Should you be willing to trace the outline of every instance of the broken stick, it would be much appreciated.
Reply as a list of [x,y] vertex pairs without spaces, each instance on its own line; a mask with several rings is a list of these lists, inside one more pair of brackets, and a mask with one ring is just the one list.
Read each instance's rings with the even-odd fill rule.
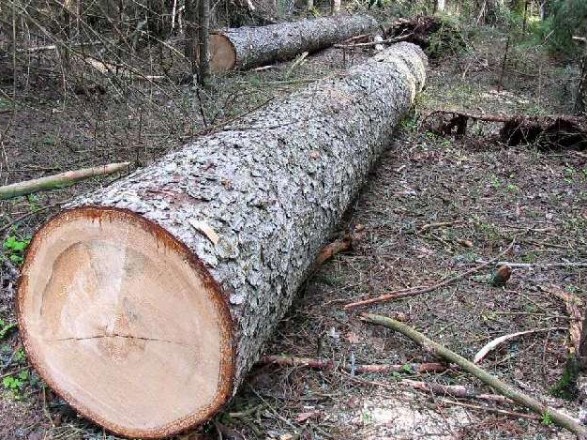
[[130,166],[131,162],[124,162],[120,163],[112,163],[107,165],[71,171],[27,181],[20,182],[0,187],[0,200],[12,198],[19,196],[26,195],[40,191],[56,189],[69,186],[79,181],[94,177],[112,174],[122,170]]
[[314,268],[316,269],[339,253],[350,250],[356,242],[361,240],[364,236],[364,225],[357,225],[341,239],[338,239],[324,246],[319,253],[314,264]]
[[420,345],[428,351],[457,365],[467,372],[473,375],[498,392],[516,403],[524,406],[542,416],[547,416],[556,424],[574,433],[581,439],[587,439],[587,428],[571,417],[546,405],[534,398],[525,394],[500,380],[458,354],[435,342],[411,327],[398,321],[383,316],[372,314],[361,314],[361,320],[373,324],[380,325],[401,333]]
[[320,370],[335,370],[339,369],[356,374],[387,373],[402,372],[412,374],[419,374],[437,372],[442,372],[451,368],[448,364],[438,363],[434,362],[430,363],[412,363],[393,365],[395,364],[361,364],[353,365],[349,364],[345,366],[339,365],[331,359],[322,359],[299,357],[283,355],[268,355],[262,357],[258,363],[261,364],[271,364],[280,366],[299,367],[305,367]]

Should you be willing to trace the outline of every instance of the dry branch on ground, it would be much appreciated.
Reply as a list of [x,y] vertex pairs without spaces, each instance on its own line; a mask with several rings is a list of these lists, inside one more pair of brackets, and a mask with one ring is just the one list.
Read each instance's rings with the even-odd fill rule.
[[490,261],[482,263],[479,265],[460,274],[448,277],[431,286],[419,286],[411,288],[399,290],[373,298],[366,299],[349,303],[344,306],[345,310],[349,310],[355,308],[394,300],[418,295],[431,292],[449,285],[474,273],[476,273],[492,264],[500,258],[508,253],[512,248],[514,243],[513,242],[494,259]]
[[478,114],[448,110],[437,110],[430,113],[423,119],[422,124],[424,128],[442,136],[457,135],[462,136],[466,134],[469,121],[477,121],[503,124],[498,137],[502,142],[508,145],[535,144],[544,149],[563,150],[582,150],[587,149],[587,118],[574,116],[547,116],[541,117],[522,115],[515,115],[511,116],[491,114]]
[[587,439],[587,427],[583,426],[579,421],[563,413],[512,387],[446,347],[433,341],[411,327],[393,319],[372,314],[361,314],[361,320],[373,324],[380,325],[401,333],[420,345],[427,351],[452,363],[456,364],[465,371],[471,374],[509,399],[532,410],[542,416],[548,417],[553,422],[577,435],[581,439]]

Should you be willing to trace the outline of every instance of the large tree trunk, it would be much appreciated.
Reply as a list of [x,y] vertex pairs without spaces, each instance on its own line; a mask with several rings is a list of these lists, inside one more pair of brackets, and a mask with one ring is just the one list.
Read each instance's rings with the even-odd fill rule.
[[254,362],[310,270],[315,256],[357,193],[381,152],[389,145],[395,125],[411,105],[425,78],[425,56],[418,46],[401,42],[339,78],[322,80],[211,135],[199,139],[114,184],[75,201],[68,210],[53,218],[34,235],[23,267],[18,299],[19,321],[23,342],[31,361],[48,384],[82,414],[116,433],[133,437],[154,438],[174,433],[206,421],[226,403]]
[[255,66],[282,60],[290,59],[305,51],[312,52],[325,48],[359,34],[371,32],[377,28],[376,20],[368,16],[341,16],[304,20],[259,27],[245,27],[213,31],[211,38],[211,67],[213,71],[220,72],[235,69],[245,69]]

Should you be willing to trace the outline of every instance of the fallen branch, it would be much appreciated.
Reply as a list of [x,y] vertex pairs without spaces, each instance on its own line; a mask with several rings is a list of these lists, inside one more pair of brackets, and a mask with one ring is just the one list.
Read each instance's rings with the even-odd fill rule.
[[401,383],[417,390],[438,395],[444,395],[459,398],[471,398],[488,401],[502,403],[506,403],[510,401],[505,396],[501,395],[482,393],[475,389],[474,388],[461,385],[448,385],[403,379]]
[[457,221],[452,221],[438,222],[426,224],[419,228],[419,232],[422,233],[426,232],[430,229],[437,228],[441,228],[443,227],[457,225],[462,223],[463,222],[459,220]]
[[258,363],[261,364],[271,364],[280,366],[297,367],[304,367],[321,370],[336,370],[341,369],[350,373],[359,374],[382,373],[404,372],[410,374],[419,374],[435,372],[442,372],[450,369],[449,365],[441,363],[410,363],[398,365],[386,364],[368,364],[348,365],[342,366],[331,360],[310,358],[299,357],[283,355],[268,355],[262,357]]
[[493,407],[487,406],[481,406],[469,404],[463,402],[450,400],[446,399],[441,399],[440,403],[445,403],[451,405],[455,405],[460,406],[471,409],[482,411],[494,412],[498,414],[506,415],[518,418],[523,418],[533,420],[541,420],[541,418],[534,414],[527,414],[505,410],[500,408]]
[[488,266],[510,251],[514,243],[513,241],[509,246],[494,259],[479,265],[469,270],[455,276],[445,278],[436,284],[428,287],[421,287],[421,286],[409,289],[404,289],[385,294],[378,297],[359,301],[351,303],[345,305],[343,309],[347,310],[358,307],[368,305],[384,302],[406,297],[418,295],[430,292],[450,284],[465,277],[481,270]]
[[79,181],[94,177],[112,174],[122,170],[130,166],[131,162],[123,162],[121,163],[114,163],[102,166],[95,167],[66,172],[54,175],[16,183],[0,187],[0,200],[12,198],[19,196],[26,195],[40,191],[56,189],[69,186]]
[[145,75],[127,66],[105,62],[91,57],[85,57],[83,61],[104,75],[115,75],[129,78],[142,79],[150,81],[165,79],[165,76],[161,75]]
[[373,47],[378,45],[387,44],[393,44],[399,42],[408,40],[413,34],[409,34],[403,36],[394,38],[390,38],[379,41],[374,41],[361,43],[345,44],[337,44],[333,45],[334,48],[343,49],[347,49],[367,47]]
[[525,406],[543,417],[547,417],[558,425],[574,433],[581,439],[587,439],[587,428],[581,425],[577,420],[542,403],[536,399],[521,392],[500,380],[458,354],[433,341],[409,326],[398,321],[382,316],[371,314],[362,314],[361,319],[366,322],[383,326],[401,333],[422,346],[425,350],[456,364],[465,371],[475,376],[485,384],[491,387],[504,396],[518,404]]
[[425,124],[432,116],[450,116],[448,121],[441,118],[437,126],[433,127],[429,125],[427,129],[441,136],[455,135],[465,135],[469,120],[504,124],[499,134],[500,140],[508,145],[515,145],[537,143],[542,149],[554,149],[583,150],[587,148],[587,122],[585,118],[569,115],[561,115],[540,117],[524,115],[513,115],[477,114],[465,112],[448,110],[436,110],[431,112],[423,118],[421,125]]
[[554,327],[552,328],[538,329],[523,331],[505,335],[494,339],[481,348],[477,353],[474,358],[473,362],[477,364],[481,362],[487,354],[493,350],[501,344],[509,340],[514,339],[518,337],[523,335],[536,333],[553,331],[558,330],[563,330],[566,328],[558,327]]
[[[515,263],[504,261],[500,261],[496,263],[496,266],[501,266],[506,265],[512,268],[523,268],[528,269],[539,268],[543,269],[554,268],[566,268],[570,267],[583,268],[587,268],[587,262],[573,262],[551,263]],[[482,260],[477,261],[482,263]]]
[[[364,379],[348,375],[351,380],[364,384],[385,388],[397,389],[397,385],[403,385],[415,390],[425,392],[431,394],[450,396],[458,398],[468,398],[493,402],[498,403],[511,403],[504,395],[481,393],[471,388],[460,385],[445,385],[412,380],[410,379],[402,379],[391,383],[386,383]],[[345,372],[343,374],[349,374]]]

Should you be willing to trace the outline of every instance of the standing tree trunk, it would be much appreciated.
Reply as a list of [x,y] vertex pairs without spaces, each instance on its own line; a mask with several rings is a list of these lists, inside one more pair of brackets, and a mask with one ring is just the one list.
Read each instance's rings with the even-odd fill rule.
[[197,73],[196,50],[195,51],[197,36],[197,19],[198,15],[196,9],[198,0],[185,0],[185,29],[184,52],[185,57],[189,60],[191,67],[191,72],[193,76]]
[[587,115],[587,38],[583,37],[573,37],[574,40],[582,42],[584,46],[584,53],[580,63],[580,76],[575,104],[575,113]]
[[210,419],[226,403],[255,361],[307,275],[320,248],[351,203],[378,157],[389,145],[396,124],[411,105],[425,78],[425,56],[418,46],[401,42],[341,76],[320,81],[207,137],[200,138],[126,178],[75,201],[68,209],[48,222],[33,237],[22,272],[17,303],[22,340],[31,361],[48,384],[82,414],[114,432],[129,437],[156,438],[171,435]]
[[206,87],[209,81],[210,73],[210,56],[209,43],[210,39],[209,34],[210,12],[210,0],[199,0],[199,62],[198,83],[203,86]]
[[257,27],[244,27],[214,31],[210,41],[211,49],[211,70],[217,72],[221,72],[236,69],[245,69],[255,66],[277,61],[290,59],[303,52],[314,52],[359,34],[367,33],[376,29],[378,25],[374,18],[367,16],[340,16],[329,17]]

